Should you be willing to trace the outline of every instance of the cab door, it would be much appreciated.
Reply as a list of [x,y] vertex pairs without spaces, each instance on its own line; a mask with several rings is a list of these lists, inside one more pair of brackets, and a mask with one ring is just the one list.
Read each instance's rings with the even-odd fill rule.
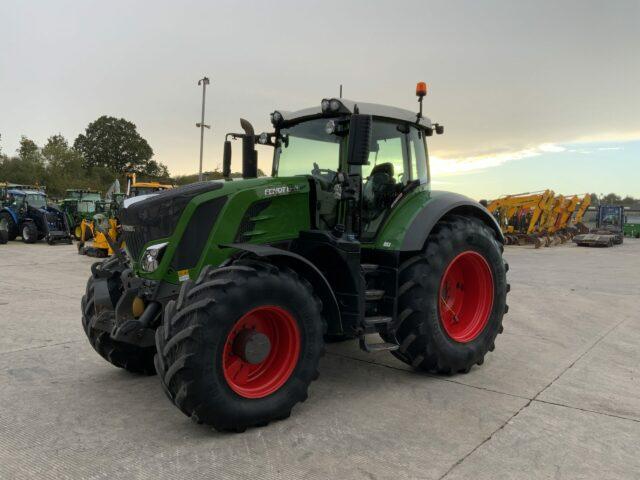
[[369,159],[369,164],[362,167],[362,172],[361,241],[373,240],[400,196],[417,185],[428,182],[428,163],[423,131],[411,124],[373,119]]

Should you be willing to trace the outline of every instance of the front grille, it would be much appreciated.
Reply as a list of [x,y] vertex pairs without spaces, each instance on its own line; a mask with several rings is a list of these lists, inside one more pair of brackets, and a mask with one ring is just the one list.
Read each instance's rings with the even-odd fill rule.
[[152,238],[148,238],[144,231],[123,231],[123,238],[125,245],[131,256],[134,260],[138,260],[145,244],[154,239]]
[[45,213],[45,217],[49,230],[53,230],[57,231],[64,230],[60,216],[56,213],[52,212]]

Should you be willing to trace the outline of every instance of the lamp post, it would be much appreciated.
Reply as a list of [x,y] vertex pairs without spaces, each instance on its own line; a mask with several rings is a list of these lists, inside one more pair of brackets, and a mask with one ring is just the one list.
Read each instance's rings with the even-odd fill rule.
[[210,82],[209,78],[205,76],[198,81],[198,86],[202,85],[202,103],[201,122],[195,124],[201,130],[200,143],[199,171],[199,181],[202,181],[203,161],[203,150],[204,128],[210,129],[210,125],[206,125],[204,122],[205,110],[205,105],[206,87]]

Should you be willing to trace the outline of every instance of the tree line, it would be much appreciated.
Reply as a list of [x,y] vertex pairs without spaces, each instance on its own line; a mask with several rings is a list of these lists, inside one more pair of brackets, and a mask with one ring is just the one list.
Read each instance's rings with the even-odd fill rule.
[[79,134],[71,146],[64,136],[57,134],[50,136],[42,147],[26,136],[21,137],[15,156],[3,153],[0,143],[0,182],[45,186],[49,197],[62,198],[67,188],[82,188],[106,191],[116,178],[123,182],[125,172],[134,172],[145,179],[165,181],[170,181],[168,169],[164,164],[153,160],[153,150],[146,140],[138,133],[135,124],[124,119],[107,116],[103,116],[88,125],[84,133]]
[[[165,165],[153,159],[153,151],[150,145],[137,131],[136,125],[126,119],[107,116],[102,116],[89,124],[84,132],[77,136],[72,145],[60,133],[50,136],[42,148],[26,136],[22,136],[15,156],[4,154],[0,143],[0,182],[45,186],[48,194],[54,198],[63,198],[66,189],[73,188],[93,189],[105,192],[117,177],[124,186],[126,172],[135,172],[141,179],[156,180],[177,185],[192,183],[198,180],[198,174],[176,176],[171,178]],[[614,193],[598,195],[592,192],[592,204],[618,204],[628,206],[640,206],[640,200],[630,196],[622,197]],[[222,172],[216,170],[202,173],[205,180],[222,179]],[[241,177],[241,173],[233,173],[232,177]],[[264,172],[258,171],[259,176],[264,176]]]
[[592,204],[596,205],[600,204],[605,205],[621,205],[631,207],[636,207],[640,208],[640,198],[635,198],[631,196],[627,195],[623,197],[614,193],[605,194],[597,195],[596,193],[592,193],[591,196],[592,200]]

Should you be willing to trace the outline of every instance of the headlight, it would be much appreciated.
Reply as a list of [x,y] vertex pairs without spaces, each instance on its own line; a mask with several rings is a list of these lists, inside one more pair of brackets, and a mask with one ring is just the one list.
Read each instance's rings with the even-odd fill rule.
[[269,137],[267,133],[265,132],[264,132],[260,134],[258,138],[258,143],[264,145],[268,144],[269,140]]
[[151,272],[155,271],[158,267],[163,255],[168,242],[156,244],[149,247],[144,253],[141,260],[141,266],[143,270],[147,272]]
[[341,103],[341,102],[335,99],[332,99],[330,102],[330,110],[333,112],[338,112],[342,104]]
[[336,123],[332,120],[330,120],[326,123],[325,128],[325,132],[330,135],[331,134],[333,134],[336,130]]
[[273,125],[276,126],[280,125],[280,124],[283,120],[283,116],[280,112],[276,111],[271,114],[271,120]]

